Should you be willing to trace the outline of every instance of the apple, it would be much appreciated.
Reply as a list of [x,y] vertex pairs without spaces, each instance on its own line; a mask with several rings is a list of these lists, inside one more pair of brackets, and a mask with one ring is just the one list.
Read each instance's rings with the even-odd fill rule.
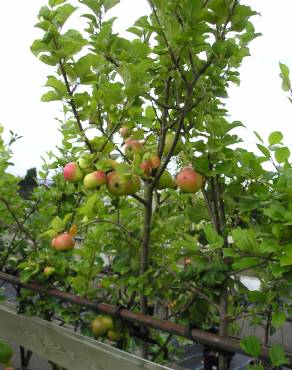
[[138,176],[134,175],[125,174],[114,171],[108,175],[107,187],[109,191],[113,194],[118,196],[135,194],[133,193],[137,192],[140,188],[140,179]]
[[150,162],[151,161],[145,161],[140,164],[140,167],[143,171],[145,176],[147,177],[151,176],[152,170],[152,166]]
[[127,195],[129,191],[131,186],[131,182],[129,180],[129,175],[122,174],[115,171],[109,173],[108,177],[107,186],[108,190],[113,194],[118,196]]
[[120,128],[119,132],[122,138],[125,139],[129,138],[131,135],[131,129],[125,126],[124,126]]
[[149,160],[152,168],[153,170],[159,168],[161,163],[161,161],[159,157],[160,156],[155,155],[153,156],[151,156]]
[[130,182],[128,195],[131,195],[135,193],[140,190],[141,186],[141,181],[139,176],[133,174],[133,175],[130,176]]
[[93,172],[89,174],[84,177],[84,185],[87,189],[91,190],[96,189],[101,186],[107,183],[107,177],[104,171],[95,171]]
[[54,267],[46,266],[43,271],[44,276],[47,277],[51,276],[55,271],[55,268]]
[[203,185],[204,181],[204,177],[200,174],[195,171],[192,167],[186,167],[180,171],[177,176],[176,182],[178,187],[184,192],[189,193],[195,193],[201,189]]
[[[164,155],[167,155],[169,152],[173,144],[175,138],[175,134],[174,133],[170,133],[166,135],[165,141],[165,145],[163,151]],[[183,144],[180,138],[177,143],[173,152],[173,154],[174,156],[179,154],[181,152]]]
[[64,176],[67,181],[75,183],[83,179],[83,174],[77,162],[71,162],[67,164],[66,164],[64,168]]
[[172,176],[169,172],[170,171],[165,170],[160,177],[158,183],[156,184],[156,188],[160,190],[168,188],[174,188],[175,182]]
[[101,321],[107,329],[108,330],[112,330],[114,327],[113,321],[111,317],[109,316],[101,316],[100,319]]
[[122,338],[122,334],[119,332],[115,330],[109,330],[107,334],[107,338],[112,341],[115,342],[119,342]]
[[53,248],[59,251],[68,251],[74,248],[75,244],[75,242],[74,238],[70,235],[66,233],[62,233],[57,236],[52,240],[51,244]]
[[127,158],[131,160],[133,159],[135,154],[143,155],[143,144],[140,142],[136,140],[132,139],[127,139],[129,140],[126,140],[124,151]]
[[111,317],[105,316],[97,316],[91,323],[91,327],[92,331],[96,338],[97,337],[98,337],[106,335],[108,331],[113,329],[113,322]]

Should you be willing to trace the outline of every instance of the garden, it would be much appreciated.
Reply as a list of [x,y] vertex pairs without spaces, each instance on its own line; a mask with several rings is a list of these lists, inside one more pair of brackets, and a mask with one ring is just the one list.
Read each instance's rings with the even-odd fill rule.
[[[256,12],[240,0],[148,0],[150,14],[141,17],[127,30],[129,37],[125,39],[113,29],[116,19],[108,16],[119,0],[50,0],[39,10],[37,27],[43,35],[31,45],[31,52],[52,70],[46,80],[42,102],[59,102],[58,123],[63,142],[44,157],[42,169],[22,180],[9,172],[14,144],[20,137],[12,132],[9,141],[3,139],[4,124],[0,130],[0,362],[7,370],[16,368],[9,337],[20,346],[21,370],[30,369],[30,360],[36,353],[47,359],[52,370],[97,369],[184,369],[177,365],[183,350],[194,343],[200,344],[202,354],[201,369],[230,370],[232,359],[237,352],[249,358],[246,368],[250,370],[279,369],[292,366],[292,350],[278,335],[284,331],[291,337],[292,225],[292,170],[289,150],[280,131],[271,131],[266,142],[259,131],[253,133],[258,152],[249,151],[238,133],[244,126],[244,122],[231,120],[225,103],[230,85],[240,85],[239,66],[249,54],[249,44],[260,35],[252,24]],[[280,79],[284,92],[290,100],[291,86],[288,67],[280,62]],[[258,286],[251,290],[243,278],[256,279]],[[84,27],[75,28],[76,18]]]

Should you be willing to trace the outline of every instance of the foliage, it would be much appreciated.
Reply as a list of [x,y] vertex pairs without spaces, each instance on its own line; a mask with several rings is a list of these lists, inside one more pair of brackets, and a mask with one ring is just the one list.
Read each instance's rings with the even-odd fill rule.
[[[26,201],[18,193],[19,179],[7,173],[11,150],[1,142],[0,211],[1,240],[5,241],[1,250],[0,269],[19,274],[22,281],[32,280],[86,297],[139,310],[182,323],[187,323],[206,330],[215,329],[224,337],[238,331],[238,320],[247,317],[252,325],[264,325],[266,332],[264,343],[253,337],[243,339],[241,345],[250,356],[258,357],[261,344],[268,345],[270,335],[283,325],[291,310],[291,221],[292,172],[289,149],[283,143],[283,135],[277,131],[271,133],[267,144],[256,132],[258,153],[247,150],[236,133],[243,124],[238,121],[230,122],[224,102],[230,83],[240,83],[238,68],[245,57],[249,55],[248,43],[258,36],[250,20],[255,11],[235,0],[149,0],[150,15],[141,17],[128,29],[129,37],[125,39],[113,31],[115,19],[107,17],[107,13],[118,1],[79,1],[79,9],[66,1],[51,1],[40,9],[37,27],[43,31],[43,37],[35,41],[30,49],[43,62],[53,67],[54,71],[47,79],[46,86],[48,90],[41,98],[46,102],[57,100],[63,105],[64,119],[58,121],[64,138],[57,154],[51,154],[39,174],[43,181]],[[90,168],[110,172],[108,159],[117,160],[117,172],[127,176],[139,176],[143,178],[142,190],[132,196],[116,197],[103,186],[97,190],[88,190],[81,182],[73,184],[65,181],[61,170],[69,162],[75,162],[82,157],[87,159]],[[87,334],[92,314],[21,289],[19,296],[20,311],[52,320],[58,318],[63,323],[73,323]],[[158,190],[157,185],[166,168],[174,175],[183,166],[191,166],[204,177],[205,183],[200,193],[188,194],[172,188]],[[143,142],[144,155],[148,158],[154,154],[161,158],[161,166],[145,177],[140,167],[143,157],[139,152],[130,160],[122,150],[125,144],[118,133],[123,126],[131,129],[131,138]],[[51,239],[58,234],[72,230],[83,241],[72,251],[61,254],[50,246]],[[250,291],[239,279],[245,273],[255,276],[261,281],[261,291]],[[133,350],[140,342],[132,332],[123,328],[124,340],[120,347]],[[68,28],[67,23],[75,12],[86,22],[84,32]],[[285,363],[284,355],[278,347],[271,347],[270,359],[276,366]],[[288,68],[280,64],[284,90],[290,89]],[[166,340],[165,336],[151,331],[150,335],[160,347]],[[156,360],[163,361],[163,355],[154,344],[149,350]],[[45,276],[43,270],[47,266],[56,268],[50,276]],[[169,148],[165,150],[168,133],[174,138]],[[47,177],[53,171],[52,184],[47,186]]]

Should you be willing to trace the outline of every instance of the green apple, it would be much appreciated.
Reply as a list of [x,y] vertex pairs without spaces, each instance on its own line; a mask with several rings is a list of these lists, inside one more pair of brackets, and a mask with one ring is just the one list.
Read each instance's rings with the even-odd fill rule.
[[[166,135],[165,141],[165,145],[163,151],[164,155],[166,155],[169,153],[172,146],[175,138],[175,134],[174,133],[170,133]],[[175,156],[177,155],[181,152],[183,145],[183,143],[180,138],[177,143],[173,152],[174,157]]]

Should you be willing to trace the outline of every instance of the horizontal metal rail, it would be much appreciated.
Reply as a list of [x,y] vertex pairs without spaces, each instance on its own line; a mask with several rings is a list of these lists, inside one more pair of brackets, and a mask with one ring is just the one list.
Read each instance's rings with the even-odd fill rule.
[[[197,342],[217,349],[218,350],[228,351],[237,353],[246,354],[240,345],[240,341],[237,339],[224,337],[205,331],[174,323],[170,321],[156,319],[151,316],[135,312],[116,306],[108,304],[95,302],[72,294],[55,289],[49,289],[44,287],[40,284],[34,282],[26,283],[22,283],[16,276],[0,272],[0,280],[43,294],[90,309],[102,313],[118,317],[124,321],[138,324],[183,337],[191,339]],[[269,348],[262,346],[260,358],[265,360],[269,359]],[[289,362],[289,365],[292,365],[292,353],[286,352],[286,356]]]

